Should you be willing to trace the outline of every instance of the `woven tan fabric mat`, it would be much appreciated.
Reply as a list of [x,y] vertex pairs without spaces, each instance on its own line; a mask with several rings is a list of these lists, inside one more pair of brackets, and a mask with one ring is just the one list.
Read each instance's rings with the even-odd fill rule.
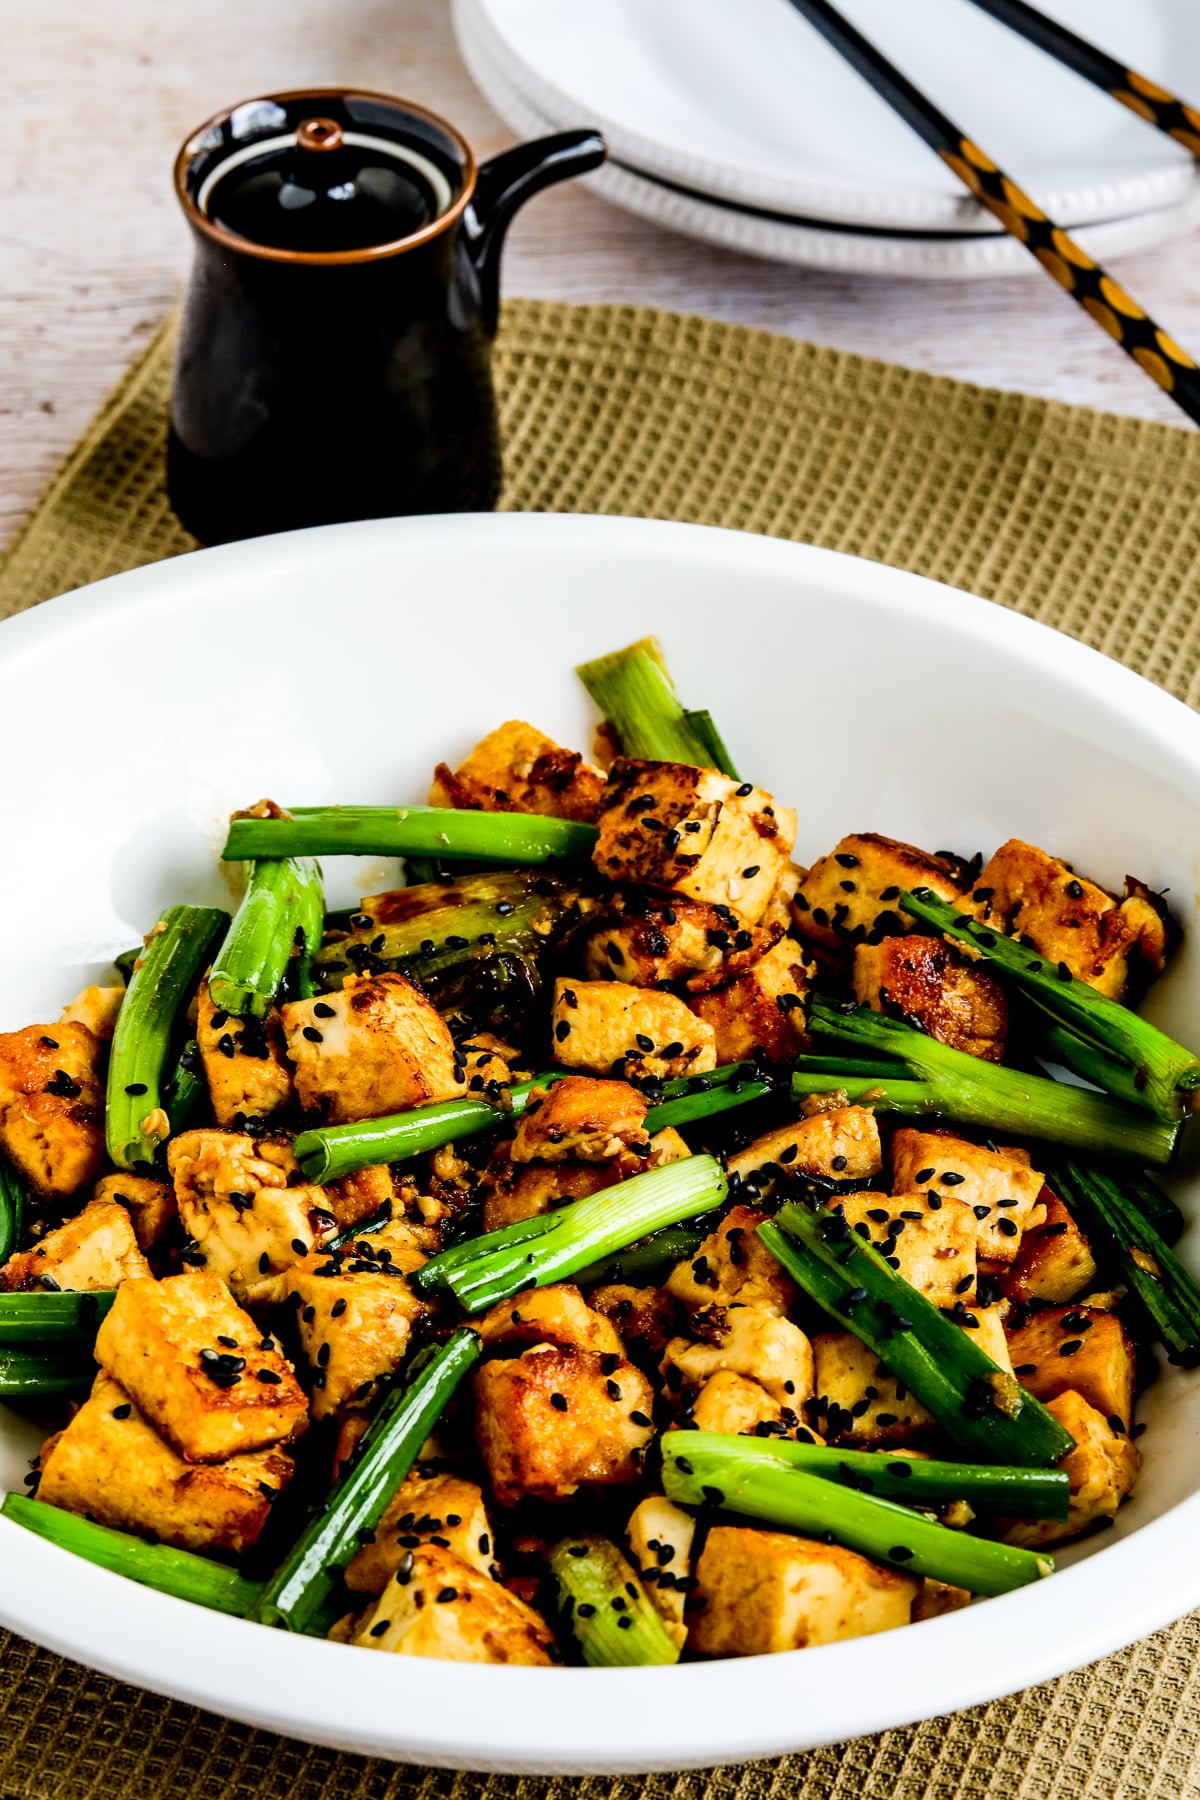
[[[1200,697],[1200,434],[970,387],[767,335],[648,310],[509,302],[497,358],[508,471],[505,508],[636,514],[697,521],[802,539],[936,576],[1060,627],[1144,673],[1191,704]],[[276,1738],[119,1685],[0,1632],[0,1800],[129,1800],[145,1794],[179,1800],[600,1800],[980,1800],[1200,1800],[1200,1613],[1091,1668],[982,1708],[774,1763],[704,1774],[611,1779],[481,1777],[402,1768]],[[0,568],[0,617],[82,583],[192,548],[169,512],[162,481],[170,344],[165,329],[122,382],[62,470]]]

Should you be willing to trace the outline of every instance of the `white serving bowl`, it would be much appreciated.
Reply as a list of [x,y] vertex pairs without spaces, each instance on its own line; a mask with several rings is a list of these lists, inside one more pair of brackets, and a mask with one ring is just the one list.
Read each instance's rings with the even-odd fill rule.
[[[501,719],[524,716],[569,745],[588,746],[593,714],[571,670],[581,659],[656,632],[688,703],[712,709],[743,768],[799,811],[798,859],[812,859],[847,830],[880,830],[927,847],[989,852],[1012,833],[1046,845],[1110,885],[1130,871],[1163,888],[1194,939],[1200,719],[1147,683],[1060,635],[997,607],[903,572],[785,542],[683,525],[564,515],[394,520],[310,531],[185,556],[62,597],[0,626],[0,711],[6,742],[0,812],[0,1029],[49,1019],[173,900],[229,900],[216,856],[229,810],[267,794],[285,803],[423,801],[435,760],[454,760]],[[188,1606],[92,1567],[0,1520],[0,1624],[109,1673],[251,1723],[365,1753],[449,1766],[580,1773],[726,1763],[814,1746],[988,1700],[1108,1653],[1200,1604],[1200,1376],[1169,1370],[1143,1400],[1145,1473],[1114,1530],[1066,1554],[1053,1580],[893,1634],[769,1657],[641,1671],[477,1667],[385,1656],[277,1633]],[[1187,941],[1152,1008],[1177,1036],[1200,1040],[1200,964]],[[0,1486],[18,1489],[40,1433],[0,1408]],[[338,904],[388,879],[387,864],[328,869]],[[1196,1192],[1185,1161],[1171,1185],[1187,1204]],[[1197,1265],[1194,1230],[1181,1253]]]

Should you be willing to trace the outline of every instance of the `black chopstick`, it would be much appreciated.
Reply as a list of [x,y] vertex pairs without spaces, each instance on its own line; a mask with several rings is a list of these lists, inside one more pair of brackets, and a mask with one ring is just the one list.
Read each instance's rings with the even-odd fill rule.
[[1024,244],[1044,269],[1196,423],[1200,423],[1200,371],[1192,357],[1153,321],[1140,305],[924,94],[827,0],[788,0],[944,162],[1011,235]]
[[1022,0],[972,0],[974,4],[1103,91],[1200,158],[1200,111],[1125,65]]

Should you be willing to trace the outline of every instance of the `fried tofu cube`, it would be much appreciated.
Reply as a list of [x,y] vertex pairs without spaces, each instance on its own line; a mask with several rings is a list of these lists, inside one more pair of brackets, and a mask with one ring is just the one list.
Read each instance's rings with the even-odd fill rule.
[[583,945],[583,971],[589,979],[619,979],[635,986],[652,987],[664,981],[721,980],[742,970],[767,951],[781,934],[779,925],[751,927],[743,914],[727,906],[688,898],[676,892],[664,896],[640,889],[614,894],[606,920],[589,933]]
[[356,1171],[322,1188],[322,1205],[333,1216],[338,1232],[351,1229],[376,1215],[383,1209],[394,1204],[397,1196],[395,1183],[389,1165],[373,1165]]
[[103,1043],[111,1042],[118,1016],[126,994],[124,985],[102,986],[93,984],[83,989],[60,1015],[60,1023],[77,1023],[85,1026]]
[[513,1163],[577,1161],[587,1163],[607,1161],[634,1146],[647,1147],[650,1138],[642,1126],[648,1106],[643,1096],[623,1080],[598,1080],[587,1076],[568,1076],[544,1089],[534,1088],[519,1121],[510,1152]]
[[376,1650],[460,1662],[549,1666],[555,1659],[553,1637],[539,1613],[498,1581],[482,1573],[449,1550],[430,1544],[413,1551],[412,1562],[399,1568],[352,1640],[357,1645]]
[[288,1055],[295,1066],[295,1086],[301,1105],[326,1123],[342,1123],[387,1115],[426,1103],[464,1096],[466,1071],[455,1063],[455,1048],[448,1026],[425,995],[402,975],[386,973],[374,976],[347,976],[340,991],[319,998],[293,1002],[280,1009]]
[[332,1224],[332,1216],[325,1208],[323,1190],[305,1185],[289,1144],[207,1128],[180,1133],[168,1146],[168,1162],[183,1226],[192,1242],[191,1258],[228,1283],[237,1297],[249,1305],[278,1299],[282,1293],[279,1276],[310,1256]]
[[206,980],[199,989],[196,1033],[203,1069],[217,1125],[223,1128],[242,1127],[247,1119],[265,1120],[288,1104],[293,1094],[293,1076],[286,1059],[283,1032],[278,1009],[272,1008],[262,1020],[251,1015],[239,1019],[214,1006]]
[[196,1270],[164,1280],[134,1279],[123,1282],[96,1338],[96,1362],[126,1388],[140,1410],[187,1462],[211,1463],[298,1437],[307,1424],[308,1403],[287,1360],[232,1298],[223,1283],[207,1270]]
[[671,993],[637,988],[618,981],[583,982],[561,977],[556,982],[552,1021],[557,1059],[561,1064],[597,1075],[624,1074],[670,1078],[709,1071],[716,1067],[715,1035],[711,1027],[695,1017],[686,1004]]
[[759,1425],[767,1425],[785,1434],[781,1405],[756,1381],[727,1369],[718,1371],[701,1384],[691,1405],[690,1416],[693,1425],[701,1431],[732,1435],[752,1435]]
[[779,1405],[795,1412],[813,1395],[813,1351],[808,1339],[794,1323],[761,1307],[736,1304],[730,1307],[714,1306],[690,1319],[693,1338],[678,1337],[667,1343],[662,1367],[669,1386],[684,1384],[697,1387],[725,1368],[759,1383]]
[[514,1165],[508,1155],[509,1145],[492,1158],[482,1184],[484,1198],[482,1222],[486,1232],[542,1214],[567,1201],[585,1198],[617,1183],[626,1172],[617,1160],[602,1164],[567,1163]]
[[407,1354],[413,1323],[425,1310],[402,1273],[369,1272],[357,1260],[333,1276],[321,1276],[309,1269],[294,1267],[283,1278],[285,1300],[296,1310],[299,1341],[309,1364],[312,1393],[311,1410],[314,1421],[328,1416],[352,1400],[367,1400],[374,1383],[398,1370]]
[[773,1063],[789,1062],[808,1045],[805,1004],[811,977],[816,972],[792,937],[786,935],[748,968],[726,981],[695,995],[690,1004],[697,1017],[711,1026],[715,1034],[717,1063],[722,1064],[748,1058],[760,1049]]
[[103,1044],[84,1024],[68,1022],[51,1025],[35,1025],[0,1035],[0,1147],[37,1196],[52,1200],[65,1199],[96,1180],[105,1159],[104,1117],[105,1091],[98,1070]]
[[901,892],[923,886],[949,903],[966,902],[967,888],[960,868],[952,861],[873,832],[843,837],[832,852],[816,860],[801,883],[793,902],[793,917],[804,939],[827,950],[842,951],[861,941],[875,942],[913,929],[916,923],[895,906]]
[[883,1172],[882,1152],[877,1121],[869,1108],[850,1106],[821,1112],[765,1133],[727,1161],[731,1191],[743,1194],[749,1199],[771,1197],[778,1182],[794,1177],[811,1176],[837,1182],[868,1179]]
[[1045,1210],[1045,1224],[1023,1234],[1019,1255],[1006,1272],[1003,1283],[1005,1295],[1013,1301],[1040,1301],[1063,1303],[1088,1290],[1096,1278],[1097,1265],[1090,1243],[1061,1200],[1048,1187],[1044,1186],[1038,1199]]
[[504,1344],[541,1344],[574,1345],[604,1356],[625,1354],[622,1339],[609,1317],[589,1305],[578,1288],[570,1283],[560,1283],[523,1293],[497,1304],[472,1322],[486,1347]]
[[1075,1537],[1100,1518],[1112,1519],[1135,1484],[1140,1462],[1139,1451],[1124,1432],[1117,1432],[1111,1423],[1079,1393],[1068,1388],[1047,1401],[1047,1408],[1075,1439],[1075,1447],[1056,1465],[1069,1474],[1071,1496],[1067,1520],[1014,1521],[1003,1533],[1007,1542],[1034,1549]]
[[531,813],[590,822],[596,817],[604,787],[604,774],[524,721],[507,721],[481,740],[456,772],[443,763],[436,766],[429,805],[462,809]]
[[665,1127],[650,1138],[650,1155],[646,1160],[646,1167],[657,1168],[691,1157],[691,1149],[678,1131],[673,1127]]
[[912,1615],[912,1623],[941,1616],[947,1613],[963,1609],[970,1605],[972,1596],[970,1590],[927,1577],[920,1583],[920,1591],[914,1604]]
[[971,964],[944,939],[913,934],[855,946],[853,975],[854,993],[859,1005],[916,1021],[928,1036],[982,1059],[998,1063],[1002,1060],[1008,1024],[1008,1006],[1003,986],[992,976]]
[[767,1220],[768,1214],[740,1204],[732,1207],[718,1226],[703,1240],[694,1256],[676,1264],[665,1284],[668,1292],[690,1307],[706,1307],[712,1303],[754,1305],[782,1315],[795,1303],[797,1291],[794,1283],[757,1235],[757,1226]]
[[848,1331],[818,1334],[812,1340],[815,1395],[809,1414],[817,1429],[833,1443],[858,1448],[888,1447],[917,1441],[929,1435],[935,1425],[931,1415],[865,1344]]
[[144,1253],[157,1248],[179,1215],[173,1188],[168,1184],[149,1177],[122,1173],[103,1177],[95,1186],[93,1198],[98,1201],[114,1202],[126,1209],[131,1219],[137,1243]]
[[497,1502],[507,1508],[526,1498],[559,1503],[579,1493],[628,1484],[638,1478],[641,1459],[653,1435],[653,1389],[644,1375],[630,1363],[571,1344],[534,1346],[516,1357],[486,1362],[475,1372],[476,1436]]
[[606,879],[676,892],[694,899],[730,906],[751,926],[759,921],[790,858],[796,828],[795,812],[774,802],[771,795],[749,783],[739,783],[715,771],[677,763],[618,758],[611,768],[597,819],[599,837],[592,858],[597,869]]
[[1105,1418],[1127,1433],[1132,1417],[1136,1369],[1134,1346],[1116,1314],[1088,1307],[1060,1307],[1040,1309],[1007,1336],[1014,1370],[1023,1386],[1045,1404],[1070,1389],[1079,1394]]
[[697,1566],[697,1599],[702,1603],[694,1617],[689,1638],[694,1648],[704,1656],[754,1655],[802,1648],[880,1632],[910,1623],[920,1584],[917,1580],[872,1562],[853,1551],[785,1533],[735,1526],[715,1526],[709,1533]]
[[610,1320],[620,1335],[627,1355],[641,1367],[656,1370],[668,1341],[679,1333],[681,1313],[677,1303],[665,1289],[656,1287],[637,1287],[617,1282],[603,1285],[593,1290],[589,1296],[590,1307]]
[[1137,989],[1163,970],[1171,941],[1170,920],[1162,900],[1143,885],[1127,876],[1125,894],[1121,901],[1090,880],[1076,875],[1069,865],[1040,848],[1012,838],[996,851],[979,875],[974,898],[983,905],[983,917],[993,919],[1006,931],[1022,938],[1054,964],[1063,963],[1078,979],[1119,1000],[1132,981]]
[[431,1544],[448,1550],[484,1575],[495,1572],[494,1535],[479,1486],[448,1472],[425,1476],[414,1471],[406,1477],[388,1504],[370,1539],[361,1546],[345,1569],[344,1582],[351,1591],[381,1595],[407,1553]]
[[841,1197],[832,1204],[841,1209],[851,1228],[891,1259],[901,1276],[939,1307],[951,1307],[974,1287],[977,1264],[977,1223],[969,1207],[955,1198],[927,1190],[889,1195],[866,1191]]
[[629,1520],[627,1532],[632,1559],[675,1646],[682,1649],[687,1637],[684,1606],[688,1591],[695,1523],[694,1518],[660,1494],[651,1494],[641,1501]]
[[975,1219],[979,1255],[999,1264],[1012,1265],[1019,1252],[1023,1231],[1044,1221],[1039,1204],[1044,1175],[1029,1166],[1028,1155],[1003,1148],[994,1151],[949,1134],[925,1132],[905,1127],[894,1132],[891,1151],[893,1185],[897,1192],[939,1194],[943,1199],[956,1198],[970,1208]]
[[128,1211],[108,1201],[92,1200],[75,1219],[46,1234],[33,1247],[15,1255],[0,1271],[0,1289],[11,1291],[54,1289],[73,1291],[101,1291],[116,1288],[126,1277],[149,1276],[149,1266],[139,1247]]
[[277,1446],[236,1455],[214,1465],[196,1465],[183,1460],[137,1408],[130,1393],[102,1369],[97,1375],[89,1398],[43,1454],[38,1499],[122,1531],[152,1535],[166,1544],[191,1551],[241,1554],[256,1542],[267,1521],[274,1498],[288,1486],[294,1472],[293,1458]]

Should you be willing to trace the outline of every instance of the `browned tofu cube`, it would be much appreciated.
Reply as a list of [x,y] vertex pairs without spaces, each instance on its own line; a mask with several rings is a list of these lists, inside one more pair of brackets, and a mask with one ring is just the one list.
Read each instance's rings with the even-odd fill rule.
[[556,981],[552,1024],[558,1063],[599,1075],[675,1077],[706,1072],[716,1067],[715,1035],[711,1027],[694,1016],[685,1003],[673,994],[635,987],[618,981],[583,982],[561,977]]
[[630,1518],[627,1530],[631,1557],[673,1642],[681,1649],[686,1641],[685,1601],[690,1590],[691,1556],[695,1525],[694,1518],[660,1494],[651,1494],[641,1501]]
[[484,1200],[482,1221],[484,1230],[489,1231],[539,1215],[566,1201],[585,1198],[621,1180],[627,1172],[619,1158],[600,1164],[568,1163],[514,1165],[510,1156],[511,1145],[499,1146],[490,1162],[482,1183]]
[[920,1590],[912,1612],[912,1623],[940,1616],[969,1606],[972,1598],[969,1590],[928,1577],[920,1583]]
[[283,1006],[281,1013],[288,1055],[295,1066],[296,1091],[302,1106],[328,1124],[389,1115],[425,1103],[464,1096],[466,1071],[455,1063],[455,1048],[447,1024],[421,991],[399,974],[386,973],[370,977],[346,976],[341,991]]
[[818,1431],[835,1444],[863,1448],[887,1447],[917,1442],[931,1433],[935,1424],[930,1414],[869,1348],[850,1332],[819,1333],[812,1339],[815,1396],[808,1415]]
[[727,1369],[757,1382],[782,1406],[796,1412],[813,1394],[813,1353],[808,1339],[794,1323],[759,1306],[737,1305],[727,1308],[716,1304],[688,1321],[693,1337],[671,1339],[663,1356],[663,1371],[669,1388],[698,1387],[719,1371]]
[[953,1197],[926,1190],[889,1196],[867,1191],[841,1197],[831,1204],[840,1209],[854,1231],[876,1247],[907,1281],[939,1307],[952,1307],[974,1288],[976,1276],[976,1221],[969,1207]]
[[641,1367],[656,1370],[668,1341],[680,1333],[681,1310],[673,1297],[662,1288],[633,1286],[617,1282],[604,1285],[593,1290],[589,1296],[590,1308],[608,1318],[620,1335],[630,1359]]
[[756,1381],[727,1369],[716,1372],[701,1384],[690,1404],[690,1420],[698,1430],[731,1435],[753,1435],[761,1424],[782,1435],[787,1435],[780,1404]]
[[109,1043],[113,1036],[117,1019],[126,994],[125,986],[90,985],[81,991],[60,1015],[60,1023],[76,1023],[86,1026],[99,1041]]
[[1006,1272],[1003,1282],[1005,1296],[1014,1301],[1038,1301],[1064,1303],[1091,1288],[1097,1273],[1097,1264],[1087,1238],[1061,1201],[1048,1187],[1043,1187],[1039,1199],[1046,1215],[1044,1224],[1024,1234],[1018,1256]]
[[975,1219],[979,1255],[999,1264],[1011,1265],[1019,1253],[1023,1231],[1044,1221],[1039,1201],[1044,1175],[1029,1166],[1027,1153],[1000,1148],[997,1152],[949,1134],[925,1132],[905,1127],[894,1132],[891,1150],[893,1188],[898,1192],[932,1194],[966,1203]]
[[472,1322],[486,1347],[504,1344],[542,1344],[573,1345],[607,1356],[624,1354],[623,1340],[609,1317],[589,1305],[578,1288],[570,1283],[560,1283],[523,1293],[497,1304]]
[[770,1198],[778,1182],[797,1176],[812,1176],[834,1181],[864,1180],[881,1173],[883,1165],[878,1125],[871,1109],[853,1106],[826,1110],[764,1134],[727,1161],[731,1192],[752,1200]]
[[94,1200],[113,1202],[124,1207],[131,1219],[136,1240],[143,1253],[157,1248],[179,1215],[173,1188],[168,1184],[149,1177],[122,1173],[102,1177],[94,1189]]
[[166,1544],[192,1551],[240,1554],[256,1542],[268,1519],[272,1501],[289,1483],[295,1470],[292,1457],[277,1447],[239,1454],[212,1465],[196,1465],[183,1460],[136,1407],[129,1392],[103,1370],[98,1373],[90,1397],[43,1455],[38,1499],[122,1531],[152,1535]]
[[308,1404],[287,1360],[232,1298],[222,1282],[208,1271],[198,1270],[164,1280],[125,1280],[96,1337],[95,1360],[129,1392],[140,1410],[187,1462],[211,1463],[298,1437],[307,1424]]
[[642,1095],[623,1080],[600,1080],[587,1076],[569,1076],[543,1089],[534,1088],[519,1121],[510,1152],[513,1163],[574,1161],[588,1163],[608,1161],[635,1145],[642,1149],[650,1142],[643,1123],[648,1105]]
[[92,1200],[78,1216],[42,1237],[32,1248],[17,1254],[0,1270],[0,1288],[12,1291],[41,1289],[79,1291],[100,1291],[116,1288],[125,1277],[149,1276],[149,1266],[139,1247],[128,1211],[112,1202]]
[[928,1036],[992,1063],[1002,1061],[1008,1022],[1008,1007],[1004,989],[994,977],[970,964],[944,939],[913,934],[855,946],[853,978],[855,999],[873,1010],[916,1021]]
[[370,1540],[365,1542],[345,1568],[345,1586],[356,1592],[381,1595],[407,1553],[430,1544],[446,1549],[483,1574],[495,1572],[494,1533],[484,1505],[482,1491],[475,1483],[447,1473],[425,1475],[415,1472],[406,1477],[388,1504]]
[[1137,990],[1162,970],[1170,947],[1171,929],[1164,902],[1142,884],[1128,877],[1122,902],[1093,882],[1076,874],[1067,863],[1020,839],[1010,839],[996,851],[979,875],[974,896],[985,916],[1038,950],[1052,963],[1063,963],[1076,977],[1112,997],[1121,999],[1132,979]]
[[412,1562],[399,1568],[353,1638],[355,1644],[372,1649],[459,1662],[546,1666],[556,1660],[553,1635],[533,1608],[489,1575],[483,1574],[449,1550],[430,1544],[413,1551]]
[[275,1301],[282,1297],[281,1274],[309,1257],[334,1224],[322,1189],[304,1184],[289,1144],[206,1128],[182,1133],[168,1144],[168,1159],[182,1224],[191,1241],[190,1261],[225,1280],[239,1299],[248,1304]]
[[204,1073],[217,1126],[242,1129],[247,1119],[265,1120],[288,1104],[293,1092],[293,1077],[285,1055],[284,1037],[278,1010],[273,1007],[263,1020],[253,1016],[238,1018],[214,1007],[206,980],[199,990],[196,1034]]
[[706,1307],[715,1301],[726,1307],[732,1303],[762,1307],[774,1313],[784,1313],[794,1304],[797,1292],[794,1283],[757,1235],[757,1227],[767,1219],[768,1214],[740,1204],[732,1207],[718,1226],[702,1242],[694,1256],[676,1264],[665,1284],[668,1292],[690,1307]]
[[104,1117],[105,1091],[98,1070],[102,1043],[85,1025],[69,1022],[52,1025],[35,1025],[0,1035],[0,1151],[5,1153],[36,1195],[52,1201],[69,1197],[95,1180],[105,1160]]
[[1071,1389],[1076,1392],[1117,1428],[1127,1432],[1131,1424],[1136,1370],[1134,1347],[1116,1314],[1087,1307],[1058,1307],[1041,1309],[1007,1336],[1014,1371],[1024,1387],[1044,1403]]
[[436,767],[429,804],[460,809],[531,813],[589,822],[595,818],[604,788],[604,774],[524,721],[508,721],[483,738],[456,772],[443,763]]
[[758,923],[790,858],[796,827],[795,813],[749,783],[739,783],[719,773],[682,764],[619,758],[611,769],[598,816],[599,838],[592,858],[598,871],[611,881],[673,891],[692,898],[733,907],[749,926]]
[[663,895],[641,890],[625,890],[614,895],[604,920],[589,933],[583,947],[584,974],[591,979],[619,979],[635,986],[654,987],[658,982],[730,977],[761,956],[780,937],[779,924],[753,926],[731,907],[688,898],[678,893]]
[[476,1437],[498,1504],[508,1508],[527,1498],[559,1503],[583,1492],[628,1484],[639,1477],[641,1458],[652,1437],[653,1389],[643,1374],[630,1363],[572,1345],[534,1346],[519,1356],[486,1362],[475,1373]]
[[384,1208],[393,1205],[397,1198],[397,1189],[389,1165],[374,1165],[356,1171],[322,1188],[322,1205],[333,1216],[338,1232],[350,1229],[375,1216]]
[[909,1624],[919,1589],[919,1581],[872,1562],[853,1551],[785,1533],[734,1526],[715,1526],[709,1533],[697,1566],[697,1600],[701,1603],[692,1620],[690,1642],[704,1656],[755,1655],[807,1647],[875,1633]]
[[1034,1549],[1073,1538],[1100,1519],[1111,1519],[1135,1485],[1140,1459],[1137,1449],[1124,1432],[1120,1432],[1076,1390],[1064,1390],[1047,1402],[1048,1409],[1071,1434],[1076,1446],[1057,1465],[1069,1474],[1071,1496],[1067,1520],[1014,1521],[1003,1533],[1007,1541]]
[[741,973],[694,996],[690,1003],[695,1016],[713,1027],[718,1065],[748,1058],[758,1049],[776,1063],[789,1062],[808,1045],[805,1003],[811,977],[816,971],[792,937],[786,936]]
[[313,1270],[295,1266],[282,1278],[286,1300],[296,1311],[300,1345],[309,1363],[314,1421],[325,1417],[352,1401],[366,1403],[376,1382],[399,1369],[407,1353],[413,1323],[425,1310],[399,1269],[387,1274],[387,1265],[366,1265],[352,1255],[339,1260],[342,1273],[323,1276]]
[[804,939],[831,951],[845,951],[861,941],[873,942],[914,929],[916,922],[896,908],[900,892],[923,886],[950,903],[966,900],[966,885],[960,868],[948,858],[929,854],[910,845],[871,832],[844,836],[830,853],[818,859],[804,877],[793,902],[793,916]]

